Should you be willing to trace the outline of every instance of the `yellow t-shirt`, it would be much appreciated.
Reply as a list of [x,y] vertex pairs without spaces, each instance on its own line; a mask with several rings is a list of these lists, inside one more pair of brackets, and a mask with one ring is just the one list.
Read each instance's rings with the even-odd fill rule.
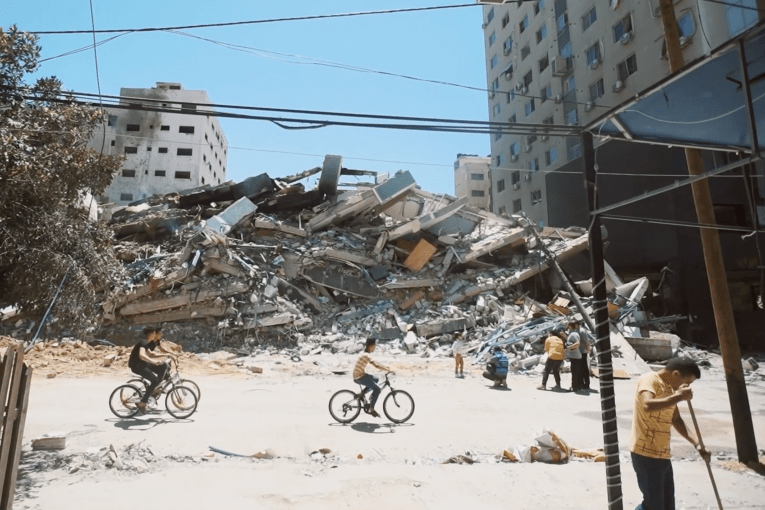
[[358,359],[353,372],[353,380],[358,379],[365,375],[365,369],[367,365],[372,361],[369,355],[363,352]]
[[664,382],[656,372],[651,372],[641,376],[638,380],[636,389],[630,446],[630,451],[646,457],[661,459],[670,459],[670,430],[672,426],[672,419],[676,406],[672,406],[658,411],[649,412],[644,410],[640,402],[639,396],[642,391],[647,391],[653,394],[655,398],[663,398],[671,396],[674,392],[670,385]]
[[548,351],[549,358],[553,360],[563,360],[565,357],[565,353],[563,340],[558,337],[554,335],[549,337],[545,340],[545,344],[544,348],[547,353]]

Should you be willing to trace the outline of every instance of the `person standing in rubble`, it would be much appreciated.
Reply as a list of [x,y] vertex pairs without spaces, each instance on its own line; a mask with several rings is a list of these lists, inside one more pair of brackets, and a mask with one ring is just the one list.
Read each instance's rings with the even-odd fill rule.
[[501,346],[495,346],[493,350],[493,354],[487,365],[487,370],[483,372],[483,377],[494,382],[493,387],[503,387],[507,388],[507,380],[506,382],[509,366],[509,361]]
[[550,336],[545,340],[544,349],[548,355],[545,365],[542,379],[542,383],[537,389],[542,390],[546,390],[546,384],[550,374],[552,373],[556,384],[554,389],[561,390],[560,368],[565,358],[565,349],[563,339],[555,332],[551,332]]
[[366,387],[366,389],[371,390],[372,394],[369,404],[365,406],[364,411],[376,418],[380,416],[374,409],[377,400],[381,392],[381,388],[377,383],[378,377],[366,373],[365,369],[368,364],[387,372],[392,372],[390,369],[372,360],[369,355],[374,351],[376,343],[375,339],[371,337],[366,340],[366,346],[356,363],[353,373],[353,381],[358,384]]
[[637,476],[638,485],[643,496],[643,501],[635,510],[674,510],[675,506],[673,473],[670,457],[670,436],[672,427],[694,446],[702,457],[708,462],[710,453],[700,445],[698,438],[688,430],[677,408],[677,404],[682,401],[690,401],[694,395],[689,385],[701,376],[700,370],[695,361],[689,358],[674,357],[658,372],[648,372],[638,379],[636,388],[630,446],[633,467]]
[[569,360],[571,367],[571,391],[578,392],[582,390],[582,367],[581,365],[582,357],[580,349],[581,339],[578,330],[578,324],[575,320],[568,323],[565,335],[566,343],[565,357]]
[[464,377],[464,357],[466,353],[467,345],[466,341],[462,333],[458,332],[454,334],[455,340],[452,347],[455,361],[455,377]]
[[590,340],[591,337],[589,333],[581,323],[579,323],[578,331],[580,338],[580,345],[579,349],[581,354],[580,369],[581,389],[588,392],[592,391],[590,384],[590,369],[589,356],[592,346]]
[[169,367],[169,358],[160,357],[153,353],[158,347],[160,352],[170,354],[169,352],[164,350],[160,345],[162,334],[161,328],[144,328],[143,332],[144,338],[137,342],[133,348],[129,358],[128,365],[132,372],[149,381],[150,383],[137,406],[141,413],[145,413],[147,404],[150,397],[154,395],[155,390],[164,378]]

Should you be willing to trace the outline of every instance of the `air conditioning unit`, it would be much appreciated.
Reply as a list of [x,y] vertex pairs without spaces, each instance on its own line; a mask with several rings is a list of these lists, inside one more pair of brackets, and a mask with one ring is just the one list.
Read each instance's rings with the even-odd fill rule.
[[627,44],[633,38],[634,32],[630,31],[623,34],[620,39],[620,43],[623,44]]
[[529,153],[531,152],[533,147],[530,145],[526,145],[524,149],[524,152]]
[[616,92],[617,92],[623,89],[624,88],[624,84],[623,81],[619,80],[618,80],[614,83],[613,87],[613,91]]
[[522,82],[518,82],[515,86],[515,90],[518,91],[520,91],[523,87],[524,86]]
[[490,91],[489,94],[489,98],[492,99],[495,97],[495,93],[494,91]]
[[594,105],[593,101],[588,101],[585,105],[584,109],[585,111],[589,111],[593,109]]
[[488,23],[483,23],[481,26],[482,29],[486,29],[488,25],[486,24]]
[[530,182],[532,179],[532,174],[530,173],[526,173],[524,177],[524,179],[528,182]]
[[507,71],[503,73],[506,80],[509,81],[512,79],[513,74],[511,71]]
[[690,42],[690,37],[688,36],[681,36],[679,39],[680,46],[683,47],[689,44]]
[[520,157],[516,154],[512,154],[510,158],[510,161],[513,162],[517,162],[519,158]]
[[547,135],[542,135],[540,138],[540,140],[544,142],[544,141],[548,141],[549,140],[549,136]]
[[557,76],[561,76],[565,75],[568,71],[568,67],[566,59],[557,55],[552,62],[552,69],[553,75]]
[[523,95],[527,94],[528,90],[527,87],[523,86],[525,87],[521,87],[520,91],[518,92],[522,95]]
[[520,188],[520,183],[516,183],[512,185],[513,190],[519,190]]
[[588,67],[591,69],[595,69],[599,67],[601,63],[600,59],[596,59],[594,60],[588,64]]
[[561,103],[562,101],[562,96],[559,94],[555,96],[554,101],[557,103]]
[[510,54],[511,50],[511,48],[505,47],[504,50],[504,55],[506,56]]

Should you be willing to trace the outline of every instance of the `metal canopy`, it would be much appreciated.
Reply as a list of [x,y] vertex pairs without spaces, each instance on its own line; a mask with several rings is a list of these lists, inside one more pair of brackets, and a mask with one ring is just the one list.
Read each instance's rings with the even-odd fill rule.
[[[666,78],[629,101],[606,113],[585,128],[594,134],[631,141],[719,150],[736,150],[753,151],[748,104],[751,104],[758,140],[756,147],[765,147],[765,24],[760,24],[721,46],[710,54],[689,63],[685,69]],[[745,56],[748,81],[751,92],[751,103],[747,99],[740,55],[742,48]]]

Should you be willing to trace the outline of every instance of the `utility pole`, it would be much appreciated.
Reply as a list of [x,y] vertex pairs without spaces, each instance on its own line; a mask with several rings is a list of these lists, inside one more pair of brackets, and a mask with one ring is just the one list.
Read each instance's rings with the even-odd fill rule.
[[[758,462],[758,454],[742,364],[741,357],[718,232],[714,229],[701,228],[700,232],[714,314],[728,390],[739,461],[743,463]],[[684,66],[684,62],[680,47],[679,32],[672,0],[660,0],[660,5],[668,58],[671,72],[675,72]],[[716,221],[708,179],[702,179],[691,184],[696,212],[699,223],[713,225]],[[704,172],[703,162],[700,150],[686,147],[685,152],[689,174],[695,176]]]

